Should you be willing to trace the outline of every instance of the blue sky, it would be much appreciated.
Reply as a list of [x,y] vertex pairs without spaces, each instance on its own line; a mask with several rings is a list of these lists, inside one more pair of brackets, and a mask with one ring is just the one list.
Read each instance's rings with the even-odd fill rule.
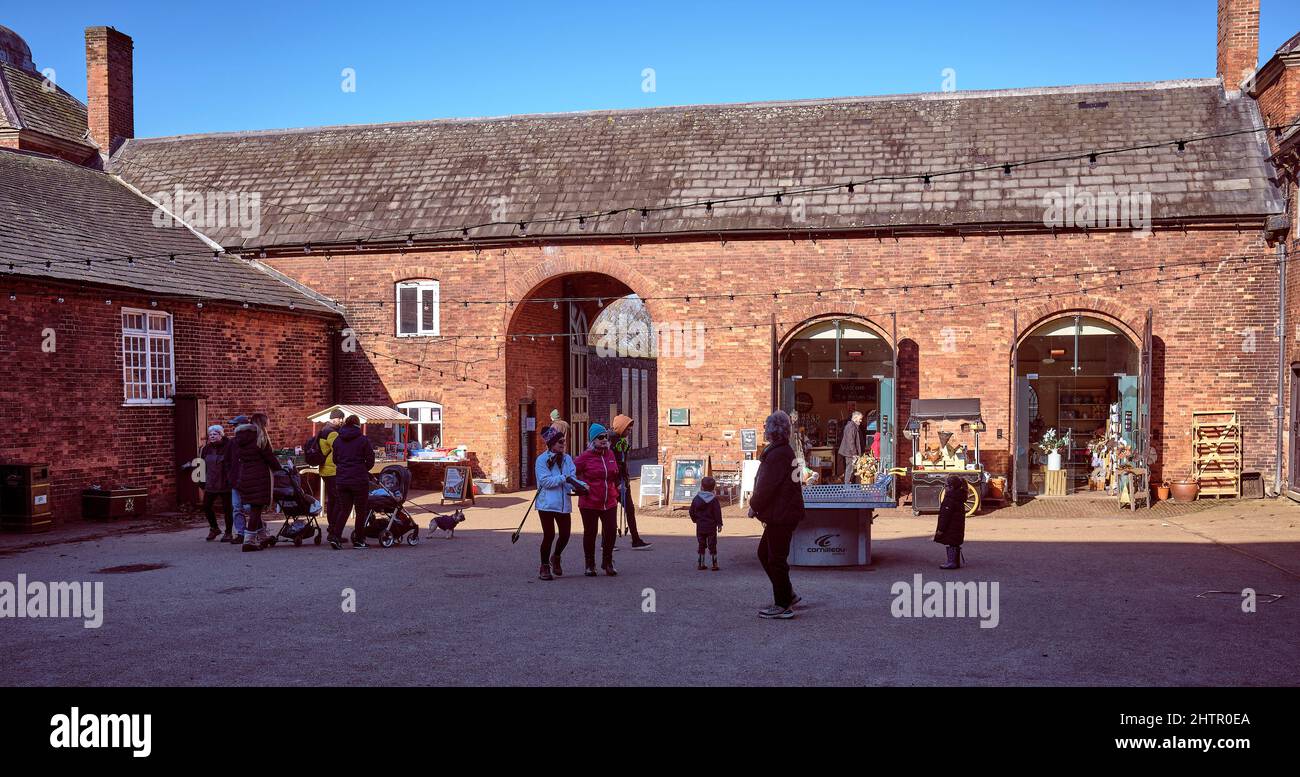
[[[939,91],[946,67],[955,70],[958,90],[1215,76],[1216,0],[1094,0],[1086,3],[915,1],[689,3],[333,2],[90,2],[55,0],[54,4],[7,3],[0,21],[26,38],[39,68],[54,67],[60,86],[85,99],[84,26],[110,24],[135,38],[136,135],[150,136],[217,131],[647,106]],[[1300,1],[1261,0],[1261,47],[1266,56],[1300,28]],[[356,71],[356,92],[341,89],[345,67]],[[644,69],[654,69],[654,91],[643,91]]]

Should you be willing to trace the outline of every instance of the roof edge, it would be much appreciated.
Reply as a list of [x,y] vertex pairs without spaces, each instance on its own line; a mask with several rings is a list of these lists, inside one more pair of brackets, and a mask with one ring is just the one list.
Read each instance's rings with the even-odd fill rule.
[[128,146],[212,138],[238,138],[425,126],[447,124],[501,122],[586,116],[632,116],[644,114],[682,112],[695,110],[796,107],[923,100],[930,101],[998,98],[1002,97],[1144,91],[1166,89],[1222,87],[1222,82],[1216,78],[1204,78],[1143,82],[1125,82],[988,90],[913,93],[730,103],[711,103],[617,109],[605,109],[476,117],[457,117],[364,124],[351,124],[187,134],[128,139],[113,156],[120,156]]

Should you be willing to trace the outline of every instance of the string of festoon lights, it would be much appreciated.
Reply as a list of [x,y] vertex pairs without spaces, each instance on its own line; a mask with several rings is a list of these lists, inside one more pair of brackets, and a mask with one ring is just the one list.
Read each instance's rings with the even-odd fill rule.
[[[1217,275],[1231,271],[1240,271],[1276,265],[1282,261],[1275,258],[1271,261],[1252,264],[1234,261],[1225,263],[1218,268],[1143,280],[1129,280],[1119,284],[1110,283],[1071,289],[1050,291],[1037,294],[1020,294],[1000,298],[912,308],[902,308],[855,311],[851,314],[880,319],[911,314],[923,315],[961,309],[988,308],[1083,294],[1101,290],[1117,290],[1199,279],[1206,275]],[[769,313],[769,319],[760,321],[696,327],[693,332],[749,330],[774,327],[783,329],[805,323],[807,319],[791,320],[777,320]],[[592,338],[594,333],[521,333],[497,337],[514,341],[561,341],[564,337],[574,336]],[[417,371],[430,369],[442,378],[447,370],[428,367],[429,362],[419,362],[384,351],[372,350],[365,352],[382,359],[391,359],[394,365],[406,365],[416,367]],[[465,380],[488,387],[503,388],[498,385],[472,379]],[[375,333],[391,336],[391,332]]]
[[[869,287],[832,287],[824,289],[714,295],[686,295],[654,298],[662,300],[678,300],[687,303],[722,297],[771,297],[775,305],[782,297],[813,294],[822,299],[829,295],[843,295],[840,300],[858,306],[869,292],[876,298],[887,293],[897,293],[905,296],[937,290],[952,290],[962,286],[1012,287],[1016,282],[1027,282],[1032,287],[1060,280],[1082,283],[1085,276],[1111,278],[1106,284],[1034,294],[1026,292],[996,300],[953,303],[905,310],[885,311],[885,315],[901,313],[923,313],[1007,302],[1018,302],[1097,290],[1122,290],[1127,286],[1167,282],[1200,277],[1213,264],[1260,268],[1275,267],[1280,261],[1275,253],[1252,253],[1210,260],[1162,261],[1149,264],[1118,268],[1074,269],[1057,273],[1024,274],[974,280],[955,280],[933,283],[892,285]],[[485,333],[440,335],[431,340],[436,343],[452,343],[460,341],[517,341],[521,338],[561,338],[586,336],[579,332],[533,332],[508,334],[489,334]],[[189,303],[201,310],[207,305],[213,305],[263,310],[296,309],[296,303],[290,299],[286,305],[258,304],[213,298],[183,297],[167,295],[168,304]],[[770,326],[771,320],[697,328],[696,331],[729,330]],[[615,300],[619,297],[572,297],[548,301],[558,310],[560,301],[571,302]],[[392,331],[349,329],[345,330],[356,336],[392,336]],[[85,293],[103,289],[83,282],[69,282],[60,284]],[[1181,276],[1163,275],[1167,270],[1196,266],[1201,272]],[[1156,271],[1158,277],[1151,279],[1133,279],[1133,273]],[[62,295],[39,294],[34,296],[48,296],[60,305],[66,300]],[[18,291],[11,289],[6,293],[10,301],[18,299]],[[320,302],[321,313],[335,313],[326,305]],[[113,296],[105,296],[105,304],[113,304]],[[150,306],[157,308],[158,300],[150,300]]]
[[[971,166],[866,177],[825,184],[768,189],[762,192],[705,199],[694,198],[667,204],[625,206],[545,218],[487,221],[454,227],[376,234],[376,228],[277,203],[264,205],[345,224],[372,232],[366,237],[344,241],[267,243],[259,246],[221,247],[197,251],[166,251],[127,256],[88,256],[80,258],[16,259],[3,260],[10,273],[19,265],[52,268],[54,264],[84,264],[122,262],[131,265],[144,260],[166,260],[174,265],[178,258],[210,256],[218,261],[226,256],[244,258],[248,253],[265,259],[270,252],[294,252],[330,256],[330,250],[362,252],[380,247],[397,246],[400,250],[414,248],[423,240],[435,240],[448,235],[453,241],[470,242],[480,238],[502,243],[527,238],[529,226],[572,224],[582,233],[589,222],[626,214],[639,214],[643,228],[653,214],[702,208],[707,217],[718,206],[740,203],[783,207],[786,198],[819,193],[844,192],[851,195],[879,183],[915,183],[927,190],[939,179],[996,171],[1004,178],[1012,177],[1016,168],[1083,160],[1093,169],[1103,157],[1149,150],[1173,148],[1180,157],[1195,143],[1271,131],[1278,135],[1300,125],[1300,120],[1291,123],[1173,138],[1165,140],[1042,157]],[[184,182],[188,179],[131,159],[120,159],[115,164],[135,166],[168,176],[170,180]],[[517,234],[476,238],[471,232],[504,226],[517,227]],[[889,225],[863,225],[853,230],[887,229]],[[75,231],[65,225],[57,225],[60,229]],[[805,232],[802,226],[788,231]]]
[[[1199,265],[1205,267],[1213,260],[1194,259],[1183,261],[1164,260],[1147,264],[1105,269],[1078,269],[1055,273],[1024,273],[991,278],[965,279],[927,283],[893,284],[878,286],[834,286],[772,291],[740,291],[663,295],[635,295],[640,301],[678,301],[688,304],[715,301],[733,301],[756,298],[771,298],[776,301],[786,297],[812,296],[819,297],[837,294],[856,294],[860,296],[882,292],[921,292],[971,286],[995,286],[1021,282],[1040,283],[1058,279],[1091,275],[1137,272]],[[513,306],[525,302],[546,303],[558,310],[561,303],[595,303],[598,308],[626,297],[608,294],[599,296],[534,297],[523,300],[476,300],[440,299],[441,304],[468,308],[476,304]],[[383,307],[399,304],[394,298],[347,298],[331,299],[333,303],[358,312],[366,306]],[[1240,255],[1212,261],[1245,260],[1253,258],[1274,259],[1274,253]]]

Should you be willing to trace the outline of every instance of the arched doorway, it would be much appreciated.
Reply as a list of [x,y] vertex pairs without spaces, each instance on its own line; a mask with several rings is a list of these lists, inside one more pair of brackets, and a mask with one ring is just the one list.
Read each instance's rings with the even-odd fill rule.
[[604,347],[607,334],[594,328],[606,308],[635,294],[622,280],[599,272],[576,272],[550,277],[538,283],[513,306],[505,349],[508,425],[513,431],[508,440],[508,486],[515,488],[533,487],[532,464],[542,449],[540,433],[551,424],[552,410],[569,424],[569,451],[576,454],[586,445],[588,429],[593,422],[608,426],[613,416],[623,412],[636,420],[635,427],[654,427],[654,387],[657,383],[653,360],[648,364],[649,379],[641,379],[647,365],[636,371],[635,392],[620,384],[620,375],[630,373],[631,356]]
[[[1086,311],[1061,313],[1033,325],[1017,342],[1013,357],[1014,371],[1013,404],[1015,491],[1020,494],[1060,496],[1089,494],[1103,496],[1115,484],[1111,473],[1124,462],[1145,462],[1150,438],[1150,312],[1141,342],[1124,325],[1102,314]],[[1052,437],[1060,442],[1060,475],[1051,470],[1057,463],[1044,448]]]
[[796,429],[802,428],[805,438],[812,448],[808,456],[808,465],[819,470],[824,479],[842,477],[838,452],[842,430],[854,411],[864,412],[864,422],[859,430],[863,450],[870,449],[875,434],[880,434],[880,459],[883,467],[894,466],[896,443],[896,366],[895,351],[889,339],[869,322],[859,317],[846,315],[824,317],[801,325],[790,334],[781,346],[778,370],[778,406],[787,412],[796,414]]

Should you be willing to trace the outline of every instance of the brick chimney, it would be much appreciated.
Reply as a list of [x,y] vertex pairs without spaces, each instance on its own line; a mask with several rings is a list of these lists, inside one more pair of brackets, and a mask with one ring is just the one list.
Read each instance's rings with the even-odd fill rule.
[[1218,0],[1217,65],[1217,74],[1229,91],[1237,91],[1244,80],[1254,72],[1258,64],[1259,50],[1259,0]]
[[124,140],[134,137],[133,85],[133,43],[130,37],[110,27],[87,27],[85,33],[88,93],[88,121],[90,136],[104,155],[111,155]]

